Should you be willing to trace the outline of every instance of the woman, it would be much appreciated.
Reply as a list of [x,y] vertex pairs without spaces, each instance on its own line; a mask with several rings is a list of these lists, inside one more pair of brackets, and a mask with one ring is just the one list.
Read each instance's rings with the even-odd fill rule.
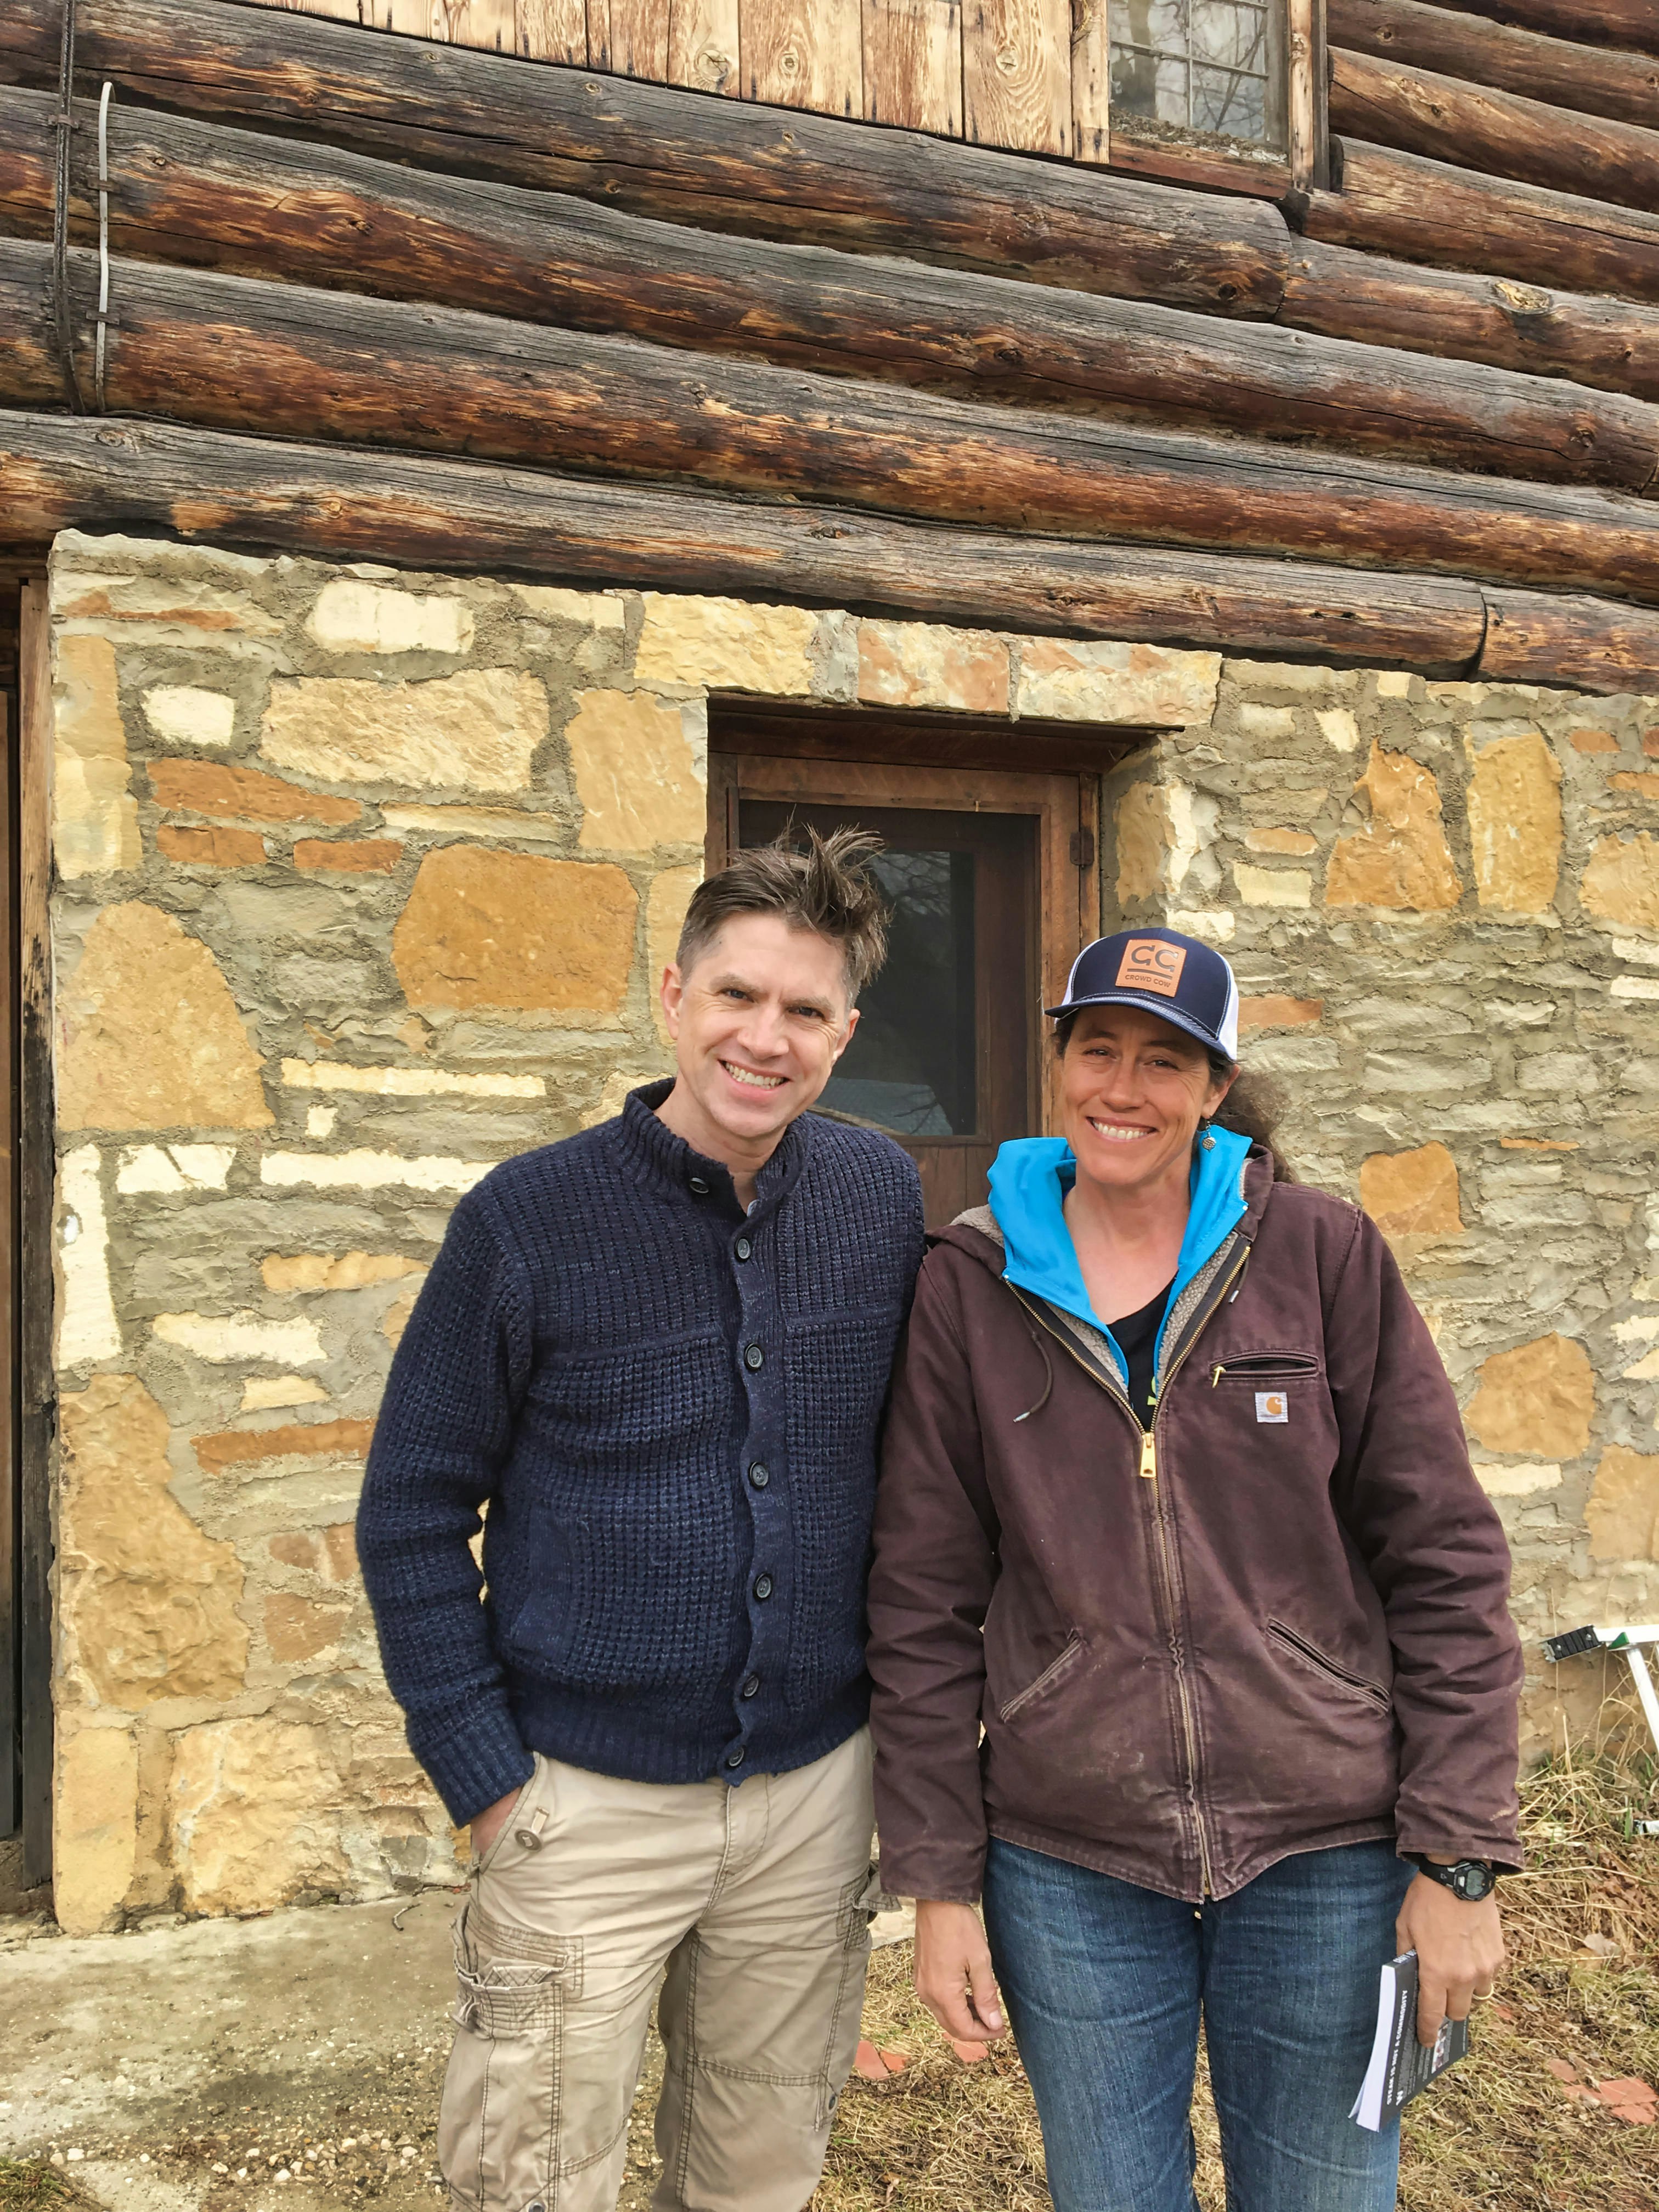
[[1506,1607],[1508,1553],[1495,1516],[1473,1478],[1449,1381],[1379,1233],[1353,1206],[1293,1184],[1238,1079],[1236,985],[1227,962],[1197,939],[1153,928],[1097,940],[1079,957],[1055,1017],[1065,1137],[1004,1145],[991,1173],[991,1201],[938,1237],[922,1269],[887,1427],[870,1607],[883,1886],[917,1897],[916,1987],[949,2033],[967,2039],[1002,2032],[998,1978],[1040,2110],[1056,2212],[1195,2212],[1189,2111],[1200,2015],[1220,2121],[1231,2212],[1377,2212],[1395,2203],[1398,2126],[1373,2136],[1347,2118],[1370,2057],[1381,1964],[1407,1947],[1419,1953],[1423,2039],[1490,1989],[1502,1960],[1492,1872],[1518,1865],[1516,1791],[1519,1647]]

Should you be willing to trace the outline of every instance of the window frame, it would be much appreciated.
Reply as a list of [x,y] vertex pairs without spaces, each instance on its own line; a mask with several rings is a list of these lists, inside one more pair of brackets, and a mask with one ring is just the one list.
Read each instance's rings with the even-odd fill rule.
[[[1328,188],[1329,173],[1326,119],[1325,0],[1267,0],[1280,14],[1285,109],[1284,148],[1260,147],[1162,124],[1145,137],[1115,105],[1109,109],[1109,163],[1113,169],[1235,193],[1277,198],[1288,191]],[[1108,19],[1108,58],[1112,29]]]

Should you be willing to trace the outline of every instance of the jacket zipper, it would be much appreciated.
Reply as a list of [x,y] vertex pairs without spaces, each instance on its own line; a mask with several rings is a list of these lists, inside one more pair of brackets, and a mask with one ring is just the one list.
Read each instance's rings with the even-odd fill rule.
[[[1151,1502],[1162,1572],[1168,1638],[1174,1670],[1188,1764],[1188,1789],[1198,1844],[1204,1896],[1213,1896],[1212,1869],[1207,1834],[1199,1802],[1197,1739],[1190,1693],[1186,1679],[1183,1650],[1177,1623],[1173,1567],[1158,1484],[1156,1429],[1164,1392],[1248,1261],[1251,1247],[1246,1242],[1238,1258],[1193,1322],[1164,1375],[1159,1377],[1152,1402],[1152,1421],[1140,1431],[1139,1476],[1152,1483]],[[1039,1312],[1036,1316],[1091,1376],[1120,1403],[1132,1421],[1136,1419],[1127,1394],[1107,1384],[1103,1377]]]
[[1207,1833],[1200,1802],[1197,1738],[1190,1692],[1187,1682],[1182,1641],[1178,1632],[1174,1569],[1158,1481],[1156,1441],[1158,1420],[1166,1389],[1248,1261],[1250,1249],[1248,1242],[1194,1321],[1164,1374],[1157,1378],[1152,1405],[1152,1419],[1143,1434],[1139,1474],[1152,1483],[1152,1504],[1164,1579],[1171,1650],[1187,1753],[1189,1796],[1199,1848],[1204,1896],[1213,1896],[1212,1869]]

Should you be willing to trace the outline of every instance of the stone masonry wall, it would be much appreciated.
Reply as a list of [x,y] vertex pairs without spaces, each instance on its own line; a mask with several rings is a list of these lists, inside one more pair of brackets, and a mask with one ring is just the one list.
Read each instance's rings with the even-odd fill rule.
[[[354,1504],[386,1364],[456,1196],[501,1158],[602,1118],[668,1060],[653,997],[702,862],[709,692],[1052,717],[1162,732],[1110,780],[1116,907],[1223,941],[1249,996],[1249,1058],[1283,1076],[1296,1097],[1291,1145],[1306,1174],[1367,1204],[1393,1237],[1461,1389],[1482,1475],[1510,1522],[1526,1630],[1659,1609],[1659,1454],[1651,1449],[1659,1335],[1651,1001],[1659,998],[1659,838],[1641,830],[1659,794],[1659,703],[1430,684],[1402,675],[1274,668],[1128,643],[1079,645],[706,599],[532,587],[67,534],[54,547],[56,1070],[59,1133],[57,1901],[64,1925],[86,1931],[157,1909],[219,1914],[453,1877],[455,1842],[383,1689],[351,1544]],[[1540,1674],[1534,1741],[1554,1726],[1554,1686]]]
[[709,690],[1157,725],[1208,715],[1219,660],[1138,646],[1075,647],[714,599],[541,588],[64,535],[51,563],[56,701],[54,939],[59,1162],[57,1903],[65,1925],[90,1930],[155,1908],[218,1914],[454,1875],[454,1841],[385,1693],[352,1546],[355,1500],[390,1355],[457,1196],[499,1159],[614,1113],[628,1089],[670,1065],[653,994],[702,863]]
[[1239,661],[1224,664],[1213,720],[1168,738],[1115,775],[1103,810],[1117,829],[1116,914],[1127,921],[1156,917],[1223,945],[1240,979],[1245,1063],[1276,1078],[1289,1100],[1288,1151],[1304,1178],[1361,1201],[1387,1233],[1457,1387],[1478,1475],[1499,1507],[1515,1556],[1514,1608],[1528,1645],[1527,1754],[1595,1725],[1603,1692],[1632,1697],[1622,1660],[1579,1660],[1551,1668],[1538,1644],[1559,1628],[1659,1617],[1659,699],[1428,681],[1401,672],[1349,672]]

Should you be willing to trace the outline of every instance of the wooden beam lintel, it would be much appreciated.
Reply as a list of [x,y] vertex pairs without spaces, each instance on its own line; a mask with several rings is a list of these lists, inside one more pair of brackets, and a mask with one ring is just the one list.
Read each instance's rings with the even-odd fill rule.
[[926,526],[830,507],[773,505],[344,447],[328,450],[156,424],[21,413],[0,415],[0,542],[37,545],[64,528],[155,532],[181,538],[443,570],[522,574],[577,583],[775,598],[1024,633],[1130,638],[1337,665],[1409,666],[1430,675],[1560,684],[1601,693],[1659,689],[1659,612],[1591,597],[1488,590],[1466,579],[1375,572]]

